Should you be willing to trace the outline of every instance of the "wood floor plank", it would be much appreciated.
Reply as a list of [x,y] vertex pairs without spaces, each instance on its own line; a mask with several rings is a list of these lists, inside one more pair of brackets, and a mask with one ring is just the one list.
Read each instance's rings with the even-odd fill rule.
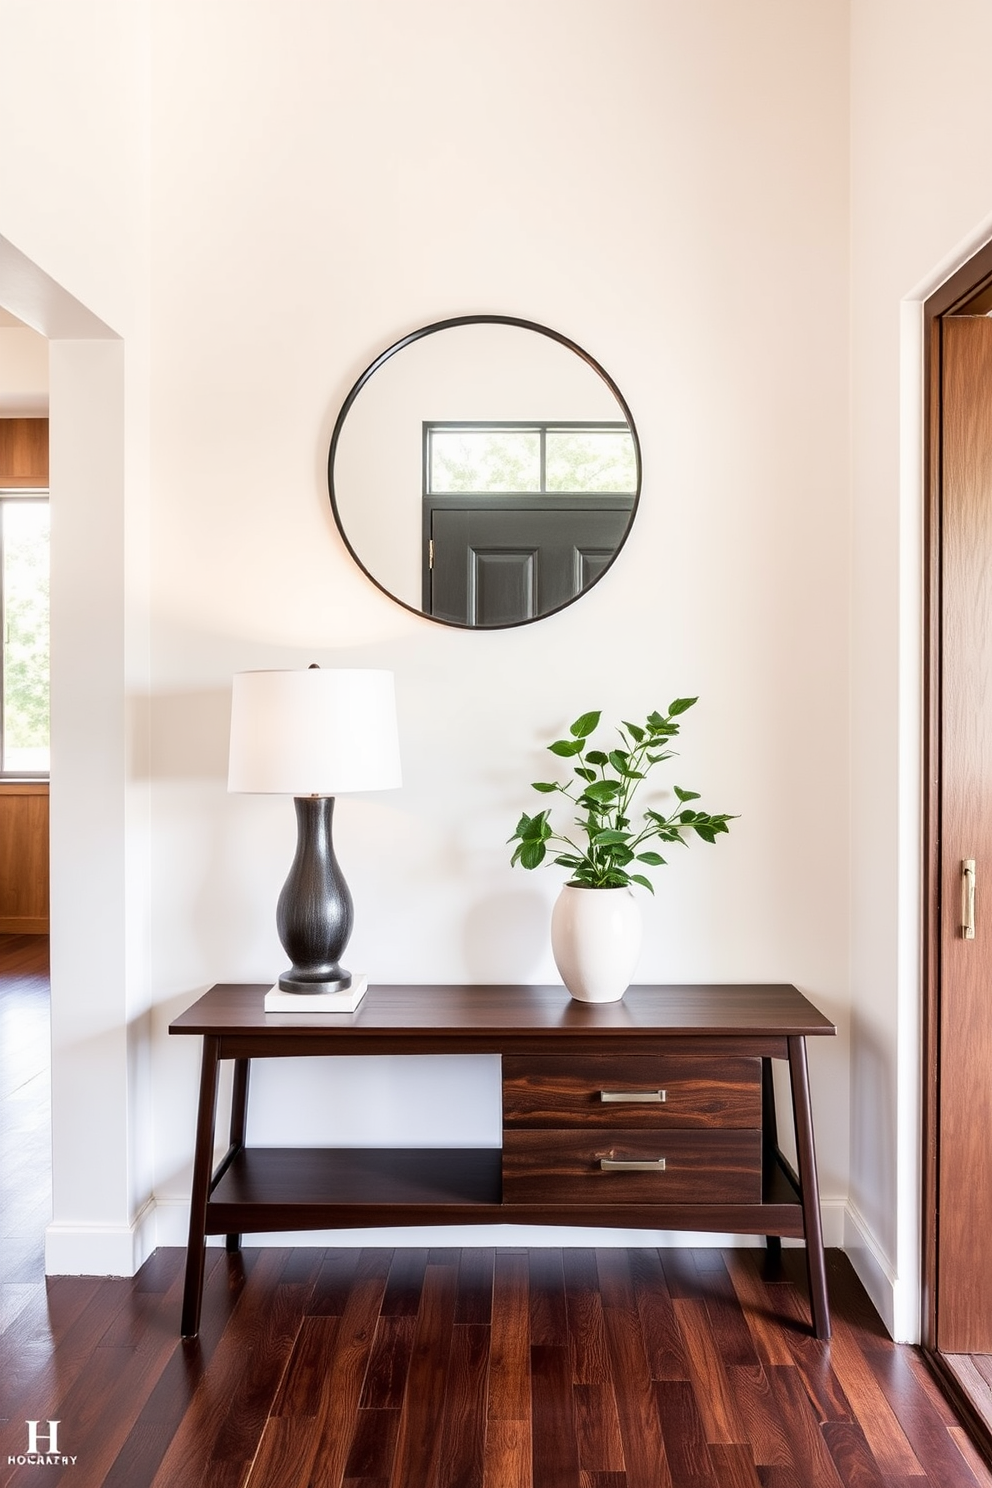
[[604,1308],[604,1319],[629,1488],[671,1488],[672,1482],[646,1353],[629,1260],[623,1250],[597,1250],[597,1262]]
[[830,1345],[831,1364],[858,1420],[881,1470],[893,1478],[924,1474],[924,1469],[890,1405],[863,1350],[858,1331],[841,1316],[836,1323]]
[[563,1269],[566,1293],[566,1319],[571,1359],[573,1384],[607,1384],[612,1378],[609,1361],[595,1252],[591,1249],[568,1249],[563,1252]]
[[455,1325],[476,1324],[490,1326],[492,1314],[492,1301],[495,1252],[492,1248],[475,1248],[465,1247],[460,1254],[456,1300]]
[[705,1301],[688,1298],[676,1298],[673,1302],[690,1365],[690,1381],[695,1393],[708,1443],[743,1443],[746,1438],[730,1390],[726,1374],[712,1331]]
[[[840,1488],[841,1480],[822,1433],[818,1419],[796,1367],[770,1365],[767,1372],[772,1392],[777,1397],[781,1418],[789,1423],[789,1447],[794,1467],[773,1465],[768,1470],[769,1474],[794,1475],[805,1488]],[[763,1477],[765,1469],[759,1469]]]
[[[271,1415],[264,1425],[246,1482],[253,1488],[313,1488],[323,1483],[339,1488],[357,1425],[359,1403],[392,1258],[389,1252],[377,1250],[359,1251],[353,1278],[339,1318],[321,1312],[303,1338],[302,1320],[292,1355],[305,1348],[313,1352],[314,1362],[298,1366],[301,1380],[319,1374],[319,1392],[314,1413]],[[295,1356],[287,1360],[286,1378],[297,1365]],[[326,1307],[328,1293],[324,1290],[318,1304]]]
[[709,1451],[720,1488],[767,1488],[758,1474],[749,1447],[743,1444],[709,1444]]
[[[494,1280],[494,1302],[490,1356],[488,1417],[490,1421],[514,1421],[526,1426],[529,1441],[531,1413],[529,1309],[529,1270],[525,1253],[499,1251],[496,1256]],[[515,1442],[514,1433],[509,1433],[504,1439]]]
[[753,1339],[759,1360],[766,1365],[792,1365],[793,1359],[787,1336],[783,1335],[780,1319],[782,1315],[775,1311],[753,1251],[743,1248],[730,1251],[727,1260],[727,1268],[735,1291],[742,1305],[747,1325]]
[[537,1343],[531,1349],[533,1488],[579,1488],[579,1459],[569,1352],[567,1347]]
[[674,1488],[720,1488],[703,1425],[694,1389],[687,1380],[656,1381],[654,1387],[668,1463]]
[[382,1307],[383,1316],[397,1315],[415,1317],[418,1313],[428,1259],[428,1248],[399,1248],[394,1254]]
[[443,1423],[443,1406],[453,1331],[457,1280],[457,1264],[428,1264],[426,1272],[406,1390],[401,1411],[397,1443],[390,1480],[391,1488],[435,1488]]
[[232,1318],[197,1386],[153,1481],[154,1488],[185,1488],[186,1483],[208,1482],[215,1488],[241,1488],[256,1451],[271,1401],[275,1397],[300,1326],[304,1290],[308,1297],[312,1289],[278,1284],[287,1257],[283,1249],[263,1251],[240,1294]]
[[534,1488],[532,1462],[530,1420],[495,1418],[490,1414],[487,1425],[483,1467],[483,1488]]
[[363,1409],[401,1409],[413,1352],[417,1317],[396,1313],[380,1316],[370,1356],[360,1403]]
[[[718,1351],[725,1366],[744,1365],[759,1365],[759,1360],[753,1336],[749,1328],[739,1299],[720,1251],[713,1250],[704,1253],[708,1261],[706,1268],[699,1273],[705,1284],[705,1301]],[[693,1257],[699,1270],[699,1252],[694,1252]]]
[[859,1423],[844,1421],[830,1421],[822,1424],[821,1431],[839,1478],[845,1488],[884,1488],[891,1480],[883,1475]]
[[628,1252],[632,1278],[651,1377],[656,1380],[675,1379],[689,1379],[689,1368],[681,1333],[672,1303],[665,1272],[657,1249],[634,1249]]
[[745,1437],[755,1464],[762,1467],[780,1466],[795,1467],[790,1444],[792,1424],[781,1417],[777,1399],[773,1394],[765,1369],[760,1365],[732,1365],[727,1368],[728,1384]]
[[484,1462],[490,1329],[485,1323],[456,1323],[453,1330],[443,1405],[443,1419],[436,1477],[438,1488],[456,1484],[464,1488],[481,1488]]
[[562,1251],[557,1248],[539,1248],[531,1251],[529,1258],[530,1292],[530,1336],[532,1345],[568,1346],[568,1328]]
[[573,1384],[573,1407],[580,1469],[587,1473],[625,1473],[625,1465],[615,1392],[612,1382]]
[[399,1427],[399,1411],[394,1409],[370,1409],[360,1408],[357,1414],[357,1422],[344,1471],[344,1481],[388,1481],[394,1457]]

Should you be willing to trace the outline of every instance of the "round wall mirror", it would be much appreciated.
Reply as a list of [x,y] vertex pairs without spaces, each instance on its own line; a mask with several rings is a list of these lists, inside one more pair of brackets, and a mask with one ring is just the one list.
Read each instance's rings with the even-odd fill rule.
[[501,316],[472,316],[442,321],[415,331],[380,354],[354,385],[341,410],[331,440],[328,467],[330,498],[336,523],[352,555],[373,582],[401,605],[442,623],[471,628],[498,628],[528,623],[569,605],[599,579],[612,562],[630,530],[640,491],[640,445],[627,405],[610,377],[586,352],[558,333],[530,322]]

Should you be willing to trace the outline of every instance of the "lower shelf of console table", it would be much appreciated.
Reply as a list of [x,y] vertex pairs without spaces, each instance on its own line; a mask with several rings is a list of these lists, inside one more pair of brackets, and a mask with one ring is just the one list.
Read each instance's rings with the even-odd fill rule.
[[[182,1329],[184,1337],[198,1333],[206,1235],[224,1235],[235,1250],[243,1233],[407,1225],[519,1223],[764,1235],[773,1251],[785,1236],[805,1241],[814,1333],[824,1339],[830,1332],[806,1058],[806,1035],[834,1033],[833,1025],[792,986],[631,988],[622,1003],[601,1007],[572,1003],[561,987],[372,987],[355,1014],[315,1016],[264,1013],[260,986],[219,985],[173,1023],[170,1033],[202,1035],[203,1049]],[[250,1063],[261,1056],[440,1053],[499,1053],[503,1067],[504,1148],[386,1149],[262,1148],[245,1146]],[[777,1058],[789,1064],[799,1172],[793,1172],[779,1150],[770,1061]],[[213,1168],[219,1063],[235,1062],[229,1150]]]

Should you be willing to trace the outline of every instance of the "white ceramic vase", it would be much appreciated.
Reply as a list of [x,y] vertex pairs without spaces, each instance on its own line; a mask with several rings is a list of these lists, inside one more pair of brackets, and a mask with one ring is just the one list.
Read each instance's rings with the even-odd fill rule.
[[620,999],[633,978],[641,950],[642,928],[640,908],[628,888],[594,889],[565,884],[555,904],[551,920],[551,942],[556,965],[566,987],[574,999],[589,1003],[612,1002]]

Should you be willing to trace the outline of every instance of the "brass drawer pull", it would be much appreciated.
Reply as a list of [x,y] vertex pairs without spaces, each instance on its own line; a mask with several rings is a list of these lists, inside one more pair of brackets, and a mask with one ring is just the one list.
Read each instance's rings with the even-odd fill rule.
[[601,1102],[624,1103],[665,1103],[667,1099],[667,1091],[662,1089],[654,1091],[617,1091],[601,1090],[599,1094]]
[[645,1171],[660,1172],[665,1170],[666,1164],[665,1158],[660,1158],[653,1160],[627,1160],[607,1158],[600,1158],[600,1166],[603,1171],[610,1172],[635,1171]]

